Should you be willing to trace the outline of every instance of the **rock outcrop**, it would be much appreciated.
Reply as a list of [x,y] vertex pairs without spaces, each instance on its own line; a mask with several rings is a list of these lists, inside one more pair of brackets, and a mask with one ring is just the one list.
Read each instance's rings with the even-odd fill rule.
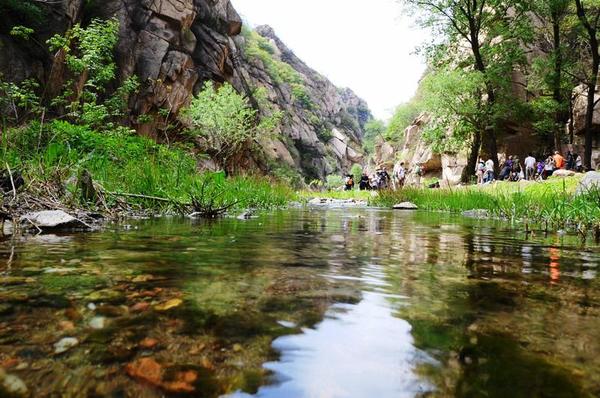
[[[241,35],[242,21],[229,0],[108,0],[104,1],[67,0],[60,2],[36,2],[37,6],[42,8],[45,22],[36,29],[35,42],[41,43],[54,34],[63,32],[76,23],[84,23],[95,17],[106,18],[116,17],[119,22],[119,41],[116,51],[119,79],[123,81],[133,75],[137,75],[142,83],[140,92],[130,100],[131,116],[129,122],[142,134],[157,137],[165,135],[159,130],[169,124],[163,118],[138,116],[175,115],[190,102],[192,97],[208,80],[220,83],[229,82],[240,92],[249,96],[253,105],[261,107],[261,113],[266,114],[273,111],[283,111],[285,115],[279,136],[273,139],[265,139],[260,142],[268,159],[249,162],[267,167],[265,163],[278,162],[298,169],[308,178],[322,178],[331,172],[349,169],[353,164],[362,162],[361,143],[364,125],[371,117],[367,104],[348,89],[339,89],[300,60],[275,34],[270,27],[259,27],[256,32],[272,46],[274,62],[288,65],[300,79],[293,82],[275,78],[265,63],[243,50],[247,39]],[[54,55],[34,45],[20,46],[17,39],[0,28],[0,73],[14,81],[32,78],[59,86],[67,77],[53,66]],[[269,106],[261,106],[253,96],[255,90],[261,87],[266,89]],[[9,26],[11,15],[0,17],[0,21],[9,18],[5,26]]]

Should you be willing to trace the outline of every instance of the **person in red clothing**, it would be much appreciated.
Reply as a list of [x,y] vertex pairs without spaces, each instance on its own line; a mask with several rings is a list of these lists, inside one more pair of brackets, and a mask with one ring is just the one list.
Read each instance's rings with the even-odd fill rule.
[[556,151],[553,158],[555,163],[555,169],[564,169],[565,165],[565,159],[563,156],[562,157],[558,151]]

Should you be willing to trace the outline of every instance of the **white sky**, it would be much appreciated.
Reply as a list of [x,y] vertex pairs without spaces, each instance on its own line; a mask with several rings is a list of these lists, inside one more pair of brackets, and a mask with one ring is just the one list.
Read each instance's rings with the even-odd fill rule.
[[422,58],[414,53],[416,47],[424,42],[426,34],[415,27],[408,17],[402,14],[400,5],[392,0],[232,0],[233,5],[243,18],[254,26],[264,24],[272,26],[279,37],[303,60],[311,67],[329,78],[335,84],[341,87],[349,87],[368,102],[371,109],[376,117],[385,120],[389,118],[397,105],[410,99],[416,91],[418,82],[425,68]]

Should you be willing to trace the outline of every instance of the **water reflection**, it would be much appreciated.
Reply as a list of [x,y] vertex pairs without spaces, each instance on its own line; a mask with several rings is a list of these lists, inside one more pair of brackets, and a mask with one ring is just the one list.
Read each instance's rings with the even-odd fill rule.
[[[193,223],[188,220],[146,220],[131,228],[65,238],[5,242],[0,250],[0,298],[0,367],[21,378],[37,398],[62,394],[98,396],[179,396],[186,391],[174,391],[174,386],[184,387],[193,396],[237,396],[282,397],[513,396],[599,396],[600,392],[600,287],[597,271],[600,255],[597,247],[581,247],[576,239],[523,238],[503,225],[436,214],[391,212],[363,209],[277,211],[254,220],[225,219],[213,224]],[[63,355],[53,355],[54,343],[65,337],[75,337],[81,343]],[[153,380],[141,377],[136,366],[143,358],[160,367]],[[107,327],[93,331],[88,325],[103,316]]]

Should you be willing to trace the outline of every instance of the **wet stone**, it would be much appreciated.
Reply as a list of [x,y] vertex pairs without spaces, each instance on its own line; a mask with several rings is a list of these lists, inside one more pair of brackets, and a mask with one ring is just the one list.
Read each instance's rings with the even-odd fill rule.
[[92,292],[87,298],[90,301],[95,302],[118,303],[124,302],[125,298],[124,294],[118,291],[109,289],[105,289]]
[[102,329],[106,326],[106,318],[104,317],[93,317],[88,324],[90,328],[95,329],[97,330]]
[[29,393],[28,389],[26,385],[18,376],[6,373],[4,369],[0,368],[0,390],[1,396],[16,397],[26,397]]
[[60,354],[66,352],[79,344],[79,340],[75,338],[71,337],[65,337],[57,342],[54,346],[56,354]]

